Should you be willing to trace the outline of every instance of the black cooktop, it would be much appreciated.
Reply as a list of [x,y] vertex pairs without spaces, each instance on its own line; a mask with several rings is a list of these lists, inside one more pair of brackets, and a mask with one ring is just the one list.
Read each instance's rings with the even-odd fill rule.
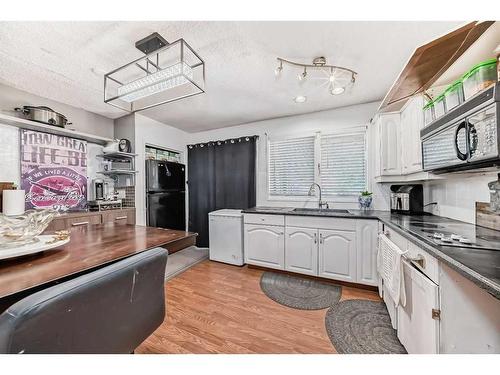
[[414,235],[429,243],[440,246],[449,246],[467,248],[494,250],[500,250],[500,232],[486,228],[456,221],[452,222],[446,221],[441,221],[437,218],[436,222],[429,222],[429,217],[426,217],[425,220],[412,216],[401,225]]

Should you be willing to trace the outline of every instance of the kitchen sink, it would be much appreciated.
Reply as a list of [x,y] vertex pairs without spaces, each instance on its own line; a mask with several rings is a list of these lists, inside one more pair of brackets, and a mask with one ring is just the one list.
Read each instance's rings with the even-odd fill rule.
[[294,211],[293,212],[301,213],[299,212],[308,213],[315,213],[334,214],[346,214],[351,215],[351,214],[348,210],[344,209],[333,209],[305,208],[296,208],[292,210]]

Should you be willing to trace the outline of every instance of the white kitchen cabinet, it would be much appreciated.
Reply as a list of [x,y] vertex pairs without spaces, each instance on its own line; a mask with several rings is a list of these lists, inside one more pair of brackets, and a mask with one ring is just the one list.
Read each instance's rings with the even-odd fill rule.
[[357,220],[356,227],[356,233],[357,247],[356,245],[357,261],[356,267],[357,275],[356,282],[362,284],[377,286],[377,266],[376,262],[377,258],[377,248],[378,224],[378,220]]
[[446,265],[440,263],[439,277],[440,285],[440,305],[441,310],[440,333],[440,353],[450,354],[479,353],[487,354],[500,353],[500,301]]
[[285,236],[285,269],[288,271],[317,276],[318,260],[318,230],[316,229],[292,227],[286,227]]
[[327,230],[319,229],[319,268],[318,275],[322,277],[344,281],[352,282],[356,282],[356,234],[355,230],[351,231],[343,230]]
[[406,349],[409,354],[435,354],[439,353],[439,316],[434,316],[433,311],[439,312],[439,289],[437,285],[414,267],[408,262],[404,260],[403,264],[405,283],[406,299],[406,303],[404,307],[399,305],[397,311],[397,334],[399,339]]
[[396,175],[401,175],[402,173],[401,151],[400,130],[400,112],[395,113],[384,113],[380,114],[378,119],[379,125],[380,149],[380,170],[381,176]]
[[264,267],[283,270],[284,268],[284,227],[280,226],[249,224],[244,224],[244,245],[245,259],[246,263]]
[[409,100],[407,104],[401,112],[401,123],[400,128],[402,159],[402,174],[404,175],[422,171],[422,161],[420,135],[420,131],[424,125],[423,112],[423,96],[416,96]]

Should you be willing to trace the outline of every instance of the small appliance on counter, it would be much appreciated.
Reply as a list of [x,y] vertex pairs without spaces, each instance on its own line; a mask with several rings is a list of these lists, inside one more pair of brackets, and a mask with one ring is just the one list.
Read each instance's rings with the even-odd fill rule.
[[94,179],[92,182],[92,197],[94,201],[104,200],[106,195],[105,188],[106,184],[103,179]]
[[491,211],[500,214],[500,173],[498,173],[497,178],[498,179],[487,184],[490,192],[490,207]]
[[391,185],[391,194],[390,198],[391,206],[391,212],[401,213],[406,214],[423,214],[423,186],[420,184],[414,184],[412,185]]

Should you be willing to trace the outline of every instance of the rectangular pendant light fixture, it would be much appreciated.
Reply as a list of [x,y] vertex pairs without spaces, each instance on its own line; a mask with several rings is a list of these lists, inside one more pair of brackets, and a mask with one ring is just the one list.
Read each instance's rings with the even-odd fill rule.
[[156,33],[144,39],[148,44],[138,42],[137,48],[144,52],[151,50],[151,45],[156,45],[160,47],[144,56],[109,73],[104,76],[104,102],[129,112],[136,112],[185,98],[204,93],[205,71],[204,62],[194,50],[182,39],[169,43]]

